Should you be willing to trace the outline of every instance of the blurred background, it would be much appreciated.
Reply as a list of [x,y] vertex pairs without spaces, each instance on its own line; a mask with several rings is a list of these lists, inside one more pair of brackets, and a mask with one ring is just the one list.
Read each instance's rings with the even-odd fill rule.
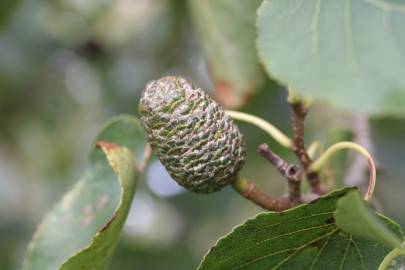
[[[87,164],[87,155],[92,140],[106,119],[121,113],[137,114],[137,105],[140,93],[147,82],[165,75],[181,75],[192,79],[208,90],[218,86],[211,78],[204,50],[185,1],[175,0],[102,0],[98,1],[80,0],[2,0],[0,4],[0,270],[19,269],[29,241],[37,225],[45,214],[76,181]],[[211,195],[197,195],[185,191],[172,181],[158,161],[153,161],[137,192],[133,205],[110,269],[194,269],[210,246],[235,226],[262,210],[242,198],[229,188]],[[341,139],[362,139],[375,154],[379,167],[379,172],[375,205],[404,227],[405,181],[405,121],[397,118],[368,118],[355,112],[340,110],[327,103],[316,102],[308,115],[306,141],[318,140],[326,145]],[[257,146],[265,141],[276,152],[291,162],[297,161],[264,133],[251,126],[239,124],[248,142],[248,161],[242,172],[270,193],[279,195],[285,192],[285,184],[275,170],[256,153]],[[262,117],[276,125],[287,134],[291,134],[290,112],[286,99],[286,89],[269,79],[264,79],[250,96],[238,109]],[[350,172],[356,158],[349,154],[340,154],[323,176],[339,185],[364,182],[368,178],[366,170],[355,177]]]

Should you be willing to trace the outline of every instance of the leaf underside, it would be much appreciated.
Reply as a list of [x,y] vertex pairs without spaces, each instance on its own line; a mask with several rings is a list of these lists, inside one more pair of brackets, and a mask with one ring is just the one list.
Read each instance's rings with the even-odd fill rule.
[[[200,265],[199,270],[210,270],[219,269],[223,270],[252,269],[258,270],[263,269],[359,269],[367,270],[376,269],[383,258],[390,250],[384,245],[359,237],[344,232],[337,227],[333,215],[336,207],[336,203],[339,198],[345,195],[354,188],[347,188],[335,191],[326,196],[321,198],[310,204],[305,205],[280,213],[263,213],[235,228],[231,233],[220,240],[208,253]],[[399,226],[386,218],[380,217],[396,235],[401,235]]]
[[258,29],[258,46],[260,58],[269,74],[273,77],[291,86],[300,93],[329,101],[344,108],[361,110],[372,113],[380,113],[396,115],[405,113],[405,77],[403,73],[405,69],[405,37],[404,33],[405,17],[405,1],[361,0],[347,0],[343,1],[323,0],[272,0],[263,2],[258,11],[257,25]]
[[[134,153],[127,148],[116,144],[106,142],[100,145],[101,149],[94,148],[91,152],[91,164],[82,177],[76,184],[48,214],[38,228],[29,246],[23,269],[28,270],[67,269],[71,270],[82,269],[104,269],[108,264],[117,242],[123,225],[132,202],[139,174],[133,157]],[[121,143],[129,147],[136,152],[133,146],[145,148],[145,140],[139,122],[135,117],[127,116],[119,116],[113,118],[101,131],[96,140],[107,140],[117,143]]]

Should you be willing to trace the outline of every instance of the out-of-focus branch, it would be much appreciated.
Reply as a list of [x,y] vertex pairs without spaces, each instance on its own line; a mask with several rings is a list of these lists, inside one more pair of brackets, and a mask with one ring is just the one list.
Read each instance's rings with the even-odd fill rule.
[[[362,146],[367,149],[371,155],[375,157],[374,153],[375,153],[374,145],[372,141],[369,121],[368,116],[360,113],[355,115],[353,120],[354,142]],[[353,160],[349,169],[345,177],[344,182],[347,185],[354,186],[358,186],[360,190],[364,191],[367,187],[367,181],[368,165],[367,161],[360,156],[356,155]]]

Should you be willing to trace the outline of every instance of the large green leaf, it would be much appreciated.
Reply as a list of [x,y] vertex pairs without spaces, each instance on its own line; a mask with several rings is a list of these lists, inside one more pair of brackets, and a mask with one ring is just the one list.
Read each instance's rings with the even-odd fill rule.
[[376,0],[348,0],[342,1],[322,0],[271,0],[264,1],[258,11],[258,47],[260,56],[268,73],[286,84],[290,84],[295,90],[304,95],[308,95],[327,100],[345,108],[357,109],[374,113],[405,114],[405,77],[402,73],[405,69],[405,37],[404,33],[405,17],[405,0],[392,1]]
[[364,237],[371,240],[377,241],[386,245],[391,248],[400,248],[401,246],[402,238],[392,232],[385,223],[380,220],[365,204],[357,191],[351,191],[345,196],[338,200],[336,210],[334,214],[337,226],[341,229],[352,234]]
[[[345,232],[337,228],[333,215],[338,199],[347,195],[354,188],[347,188],[335,191],[311,203],[280,213],[263,213],[235,228],[230,234],[223,238],[211,249],[202,262],[199,268],[200,270],[227,269],[344,269],[376,269],[383,258],[390,250],[383,245]],[[396,235],[401,236],[400,227],[386,218],[380,217]]]
[[262,69],[256,54],[255,46],[256,34],[255,25],[256,11],[262,0],[237,1],[233,0],[207,0],[201,1],[189,0],[189,4],[193,21],[198,31],[208,61],[208,65],[215,85],[215,93],[220,102],[227,107],[236,107],[244,104],[261,83],[262,79]]
[[89,168],[81,179],[76,184],[50,212],[39,226],[30,244],[23,268],[27,270],[66,269],[103,269],[107,265],[116,244],[130,207],[139,175],[132,153],[129,149],[110,142],[104,142],[106,140],[124,144],[130,147],[135,145],[143,149],[145,145],[145,140],[139,123],[136,118],[128,116],[118,116],[111,120],[102,130],[96,140],[105,140],[97,145],[103,150],[93,148],[91,155],[92,159]]

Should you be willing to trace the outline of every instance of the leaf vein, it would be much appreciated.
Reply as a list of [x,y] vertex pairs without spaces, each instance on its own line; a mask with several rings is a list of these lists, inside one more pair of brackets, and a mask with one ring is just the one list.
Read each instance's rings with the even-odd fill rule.
[[[280,266],[284,263],[290,258],[298,251],[308,246],[313,243],[318,241],[324,238],[329,236],[329,235],[334,233],[340,229],[335,229],[326,234],[316,238],[298,247],[286,250],[284,250],[284,252],[294,250],[296,250],[285,259],[277,265],[271,269],[273,269],[273,270]],[[256,262],[270,257],[275,255],[276,254],[272,253],[254,259],[254,260],[248,262],[240,265],[235,268],[232,269],[235,270],[236,270]],[[280,253],[282,252],[277,252]]]
[[287,233],[279,235],[275,237],[266,239],[262,241],[257,243],[258,244],[260,244],[273,240],[283,237],[292,235],[298,233],[307,231],[315,229],[318,229],[331,226],[335,226],[335,224],[333,222],[332,224],[328,224],[317,226],[310,227],[308,228],[302,229]]
[[402,51],[400,48],[401,46],[399,45],[397,40],[394,35],[392,26],[391,21],[391,14],[389,11],[385,10],[384,10],[383,14],[383,18],[384,24],[386,31],[392,42],[403,64],[404,62],[404,56]]
[[[312,270],[316,264],[320,256],[320,255],[326,247],[329,242],[329,241],[331,237],[334,233],[331,233],[328,237],[325,242],[321,248],[318,252],[315,258],[314,259],[314,260],[311,264],[310,270]],[[337,231],[336,229],[335,233]]]
[[321,0],[316,0],[315,3],[314,13],[312,17],[311,31],[313,35],[313,46],[314,51],[313,52],[314,54],[318,54],[319,52],[319,20],[321,8]]
[[[316,214],[310,215],[292,220],[288,220],[286,221],[280,222],[266,226],[260,227],[260,229],[259,230],[255,230],[255,234],[256,232],[271,228],[273,226],[282,225],[280,224],[288,223],[290,224],[299,221],[312,218],[316,216],[331,214],[334,212],[323,212]],[[286,236],[293,234],[297,232],[323,227],[334,225],[334,223],[315,227],[307,228],[306,228],[302,230],[296,231],[281,235],[278,235],[275,237],[267,239],[263,239],[260,241],[256,242],[253,246],[257,246],[263,243],[264,242],[276,239],[281,237]],[[242,249],[236,250],[235,249],[235,253],[231,256],[230,256],[225,260],[222,262],[224,263],[229,261],[236,257],[237,257],[248,248],[253,248],[249,246]]]
[[297,223],[297,221],[302,221],[307,219],[311,219],[314,217],[324,215],[329,215],[335,213],[333,212],[323,212],[321,213],[309,215],[302,217],[290,220],[287,220],[276,223],[265,225],[267,226],[258,227],[258,230],[257,228],[256,232],[271,228],[271,227],[279,225],[286,223],[290,224],[293,223]]
[[355,52],[353,40],[352,26],[351,13],[351,5],[352,1],[351,0],[347,0],[345,1],[344,14],[344,27],[345,31],[346,55],[346,60],[352,67],[354,72],[360,70],[355,57]]
[[341,263],[339,267],[339,270],[342,270],[347,257],[348,251],[349,250],[352,239],[352,235],[350,235],[350,238],[348,240],[347,247],[346,245],[345,251],[343,255],[343,257]]
[[365,2],[377,8],[379,8],[390,12],[393,11],[399,12],[401,13],[405,13],[405,6],[404,4],[390,3],[379,0],[362,0]]
[[357,247],[357,243],[352,239],[354,238],[351,238],[352,243],[355,248],[356,251],[359,257],[362,269],[367,270],[364,264],[363,256],[362,255],[358,246]]

